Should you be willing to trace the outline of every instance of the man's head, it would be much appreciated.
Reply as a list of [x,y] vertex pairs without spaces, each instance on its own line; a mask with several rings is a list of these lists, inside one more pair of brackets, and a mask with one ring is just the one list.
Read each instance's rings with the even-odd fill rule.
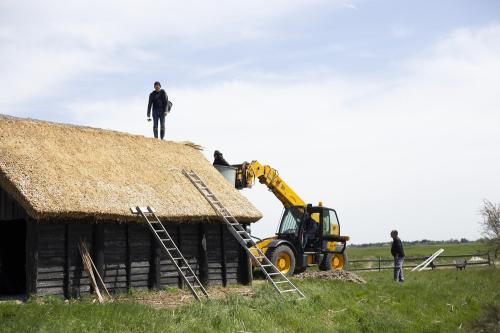
[[222,157],[223,156],[221,152],[217,150],[215,150],[214,153],[214,158]]
[[398,235],[398,231],[396,230],[392,230],[390,234],[390,235],[393,239],[397,237]]
[[160,82],[156,81],[154,84],[154,87],[155,91],[158,91],[156,92],[160,91],[161,87],[161,86]]

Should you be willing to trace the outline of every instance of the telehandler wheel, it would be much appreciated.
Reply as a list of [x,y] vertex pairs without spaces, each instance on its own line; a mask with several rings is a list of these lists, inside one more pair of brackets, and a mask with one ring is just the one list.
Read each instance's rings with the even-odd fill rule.
[[275,248],[271,248],[267,250],[266,255],[269,259],[278,269],[281,273],[288,276],[293,274],[295,267],[296,262],[294,254],[292,250],[289,246],[281,245]]
[[341,253],[334,253],[336,254],[331,253],[324,257],[322,261],[319,266],[319,269],[323,271],[328,271],[332,270],[337,269],[347,270],[348,266],[348,258],[346,253]]

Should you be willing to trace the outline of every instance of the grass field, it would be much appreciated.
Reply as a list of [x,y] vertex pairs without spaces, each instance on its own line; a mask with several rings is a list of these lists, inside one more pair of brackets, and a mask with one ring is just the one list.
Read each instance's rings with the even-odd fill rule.
[[[470,260],[472,255],[483,254],[481,258],[485,260],[488,258],[484,254],[488,251],[483,243],[475,242],[459,244],[451,243],[427,245],[404,245],[404,249],[406,255],[405,266],[416,265],[423,261],[422,259],[416,260],[410,258],[423,257],[428,257],[440,249],[444,249],[443,254],[433,261],[436,265],[448,264],[453,264],[453,260],[458,258],[446,258],[446,256],[465,255],[463,259]],[[375,260],[380,257],[382,259],[388,259],[388,261],[381,263],[381,267],[385,267],[392,266],[390,249],[390,245],[384,246],[350,247],[347,250],[348,258],[350,262],[349,267],[350,270],[373,268],[378,268],[378,262],[353,262],[356,260]]]
[[285,301],[276,297],[274,291],[263,281],[254,282],[254,297],[232,295],[224,299],[214,300],[202,305],[193,303],[174,309],[157,309],[131,301],[110,303],[102,305],[94,304],[89,300],[76,301],[66,304],[60,299],[44,299],[44,305],[33,299],[24,304],[0,304],[0,332],[315,332],[470,332],[481,327],[497,327],[500,314],[500,270],[493,268],[476,268],[465,271],[440,270],[417,273],[407,273],[405,284],[398,284],[391,281],[391,272],[370,272],[359,274],[367,280],[367,284],[355,284],[338,281],[304,280],[296,282],[308,298],[301,301]]
[[[414,257],[429,256],[443,247],[444,251],[443,255],[455,255],[470,254],[483,253],[487,252],[484,244],[477,242],[471,242],[469,243],[458,244],[450,243],[431,245],[404,245],[405,253],[407,257]],[[386,258],[391,258],[390,245],[386,246],[352,247],[347,248],[349,258],[354,260],[359,259],[375,259],[379,257]]]

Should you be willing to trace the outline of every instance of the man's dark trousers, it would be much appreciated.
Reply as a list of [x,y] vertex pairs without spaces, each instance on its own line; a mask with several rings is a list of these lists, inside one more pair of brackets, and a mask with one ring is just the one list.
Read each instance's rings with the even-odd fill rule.
[[394,281],[404,282],[403,267],[404,257],[394,257]]
[[163,139],[165,134],[165,110],[163,109],[153,109],[153,127],[154,137],[158,139],[158,122],[160,122],[160,138]]

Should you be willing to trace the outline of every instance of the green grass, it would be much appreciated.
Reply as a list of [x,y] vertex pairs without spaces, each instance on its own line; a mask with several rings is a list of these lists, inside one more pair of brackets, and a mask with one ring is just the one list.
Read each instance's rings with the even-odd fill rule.
[[373,272],[361,274],[369,283],[360,285],[336,281],[308,280],[296,282],[308,298],[302,301],[284,301],[276,296],[273,290],[265,283],[257,283],[254,288],[256,294],[254,298],[232,295],[225,299],[211,301],[202,305],[193,303],[176,309],[156,309],[133,302],[126,303],[94,304],[87,300],[66,304],[60,299],[47,299],[44,305],[32,300],[25,304],[0,304],[0,331],[6,332],[243,332],[443,332],[468,331],[474,326],[481,327],[492,308],[496,311],[500,308],[500,270],[492,268],[476,268],[465,271],[441,270],[407,274],[405,284],[399,284],[391,282],[391,272]]

